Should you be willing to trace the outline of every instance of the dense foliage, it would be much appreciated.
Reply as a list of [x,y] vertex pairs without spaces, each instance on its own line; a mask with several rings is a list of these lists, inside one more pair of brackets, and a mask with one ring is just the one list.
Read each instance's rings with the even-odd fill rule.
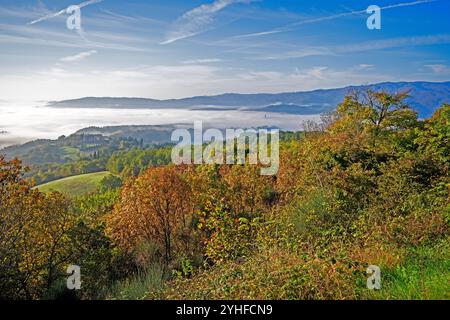
[[15,146],[11,146],[2,150],[8,159],[19,158],[22,162],[28,166],[30,170],[26,173],[25,177],[33,178],[36,184],[43,184],[55,180],[67,177],[104,171],[106,170],[107,163],[112,154],[139,148],[150,148],[150,145],[144,145],[143,140],[132,137],[109,137],[98,134],[89,134],[77,133],[67,137],[63,135],[56,140],[38,140]]
[[[259,167],[250,165],[169,166],[170,148],[115,153],[108,161],[108,169],[124,178],[124,184],[116,175],[104,180],[98,193],[68,200],[56,193],[45,194],[33,189],[23,177],[24,171],[19,161],[0,160],[0,298],[63,298],[69,293],[64,289],[65,269],[69,263],[82,266],[83,288],[75,294],[77,298],[142,299],[363,299],[371,298],[416,299],[448,299],[450,202],[450,105],[442,105],[430,119],[422,120],[404,103],[406,95],[369,91],[346,97],[335,113],[325,117],[322,126],[310,125],[303,134],[284,134],[281,146],[280,170],[275,177],[260,176]],[[382,290],[374,292],[366,288],[366,267],[375,264],[382,269]]]

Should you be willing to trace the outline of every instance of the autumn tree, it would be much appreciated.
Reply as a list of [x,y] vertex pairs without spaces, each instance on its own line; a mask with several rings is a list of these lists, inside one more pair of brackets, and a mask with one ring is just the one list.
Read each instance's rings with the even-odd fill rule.
[[[407,95],[403,93],[393,94],[369,90],[365,92],[347,96],[337,109],[336,116],[323,132],[309,136],[298,144],[296,149],[283,151],[280,172],[278,176],[277,187],[297,213],[295,221],[299,229],[306,233],[331,241],[336,237],[351,237],[355,232],[356,224],[368,207],[374,206],[374,202],[387,203],[396,203],[395,198],[409,192],[413,187],[393,189],[383,201],[377,199],[378,193],[377,187],[383,180],[379,177],[398,166],[399,159],[405,155],[415,152],[414,140],[416,135],[415,131],[420,126],[416,113],[404,103]],[[406,160],[402,167],[406,167]]]
[[421,152],[431,155],[438,159],[447,165],[447,169],[450,164],[450,104],[444,104],[439,108],[431,118],[425,121],[425,125],[423,130],[420,130],[419,134],[415,142],[417,143]]
[[149,168],[143,175],[126,183],[122,190],[120,199],[108,220],[108,232],[118,245],[129,251],[137,251],[139,247],[148,243],[154,243],[160,248],[165,262],[170,262],[183,229],[188,227],[189,219],[192,211],[190,187],[186,182],[181,168],[171,167]]
[[264,212],[275,199],[276,195],[272,185],[274,178],[267,176],[261,176],[259,166],[246,164],[244,165],[222,166],[220,172],[225,188],[223,202],[228,206],[232,213],[243,216],[243,215],[252,216],[258,213]]
[[3,298],[38,298],[51,287],[58,275],[69,261],[70,253],[70,248],[68,233],[74,221],[73,216],[69,213],[67,200],[59,194],[55,193],[46,195],[33,188],[23,177],[25,170],[18,160],[7,161],[0,155],[0,293]]

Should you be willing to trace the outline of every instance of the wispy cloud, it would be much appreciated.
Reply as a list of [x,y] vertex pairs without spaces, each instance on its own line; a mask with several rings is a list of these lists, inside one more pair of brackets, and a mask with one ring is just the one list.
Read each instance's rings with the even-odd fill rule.
[[[57,12],[52,13],[40,18],[32,21],[27,24],[32,25],[40,22],[43,21],[59,16],[67,12],[67,8],[64,9]],[[102,2],[104,0],[88,0],[90,1],[85,1],[81,3],[76,5],[77,7],[82,8],[89,5]]]
[[181,63],[186,64],[203,64],[216,63],[224,61],[221,59],[215,58],[211,58],[209,59],[202,59],[186,60]]
[[208,30],[218,12],[233,4],[242,3],[249,3],[256,0],[216,0],[210,4],[204,4],[187,12],[175,21],[171,29],[167,34],[164,41],[160,44],[168,44],[203,33]]
[[133,52],[154,52],[154,50],[145,45],[148,39],[142,36],[136,36],[128,34],[123,34],[107,32],[90,31],[90,41],[86,41],[82,38],[63,29],[55,29],[45,26],[37,26],[6,24],[0,24],[0,43],[11,44],[21,44],[42,46],[51,47],[71,47],[87,49],[108,49]]
[[26,8],[20,7],[0,7],[0,16],[5,17],[7,17],[11,18],[11,17],[30,20],[34,18],[39,15],[43,15],[48,14],[48,10],[42,7],[24,7]]
[[445,44],[450,43],[450,34],[441,34],[439,35],[418,36],[408,37],[404,37],[381,40],[370,41],[358,43],[357,44],[345,45],[335,47],[334,51],[338,53],[347,53],[367,51],[393,48],[413,46],[419,46],[441,44]]
[[81,52],[81,53],[74,55],[61,58],[60,61],[65,62],[73,62],[82,60],[87,58],[97,53],[97,51],[95,50],[91,50],[89,51]]
[[430,45],[445,44],[450,43],[450,34],[441,34],[439,35],[416,36],[408,37],[403,37],[379,40],[375,40],[329,47],[304,47],[297,50],[287,51],[282,53],[257,57],[256,60],[282,60],[307,57],[311,56],[332,55],[337,55],[347,53],[352,53],[388,49],[406,47],[410,47]]
[[5,93],[3,99],[15,99],[26,91],[30,99],[41,100],[57,100],[87,96],[137,96],[164,99],[176,98],[195,95],[212,95],[226,92],[255,93],[266,92],[270,93],[340,87],[352,84],[359,84],[369,82],[391,81],[400,80],[397,75],[391,77],[374,72],[370,73],[362,73],[355,67],[347,69],[337,69],[322,65],[311,67],[281,71],[269,69],[257,70],[228,69],[219,66],[197,65],[158,65],[150,66],[142,65],[138,67],[109,70],[103,69],[96,70],[84,69],[69,65],[57,65],[37,71],[0,77],[0,85]]
[[[279,33],[288,32],[293,30],[302,25],[311,24],[341,18],[355,15],[366,14],[366,9],[363,10],[359,10],[347,12],[342,13],[333,15],[320,17],[316,18],[303,20],[286,26],[273,29],[261,32],[247,34],[235,36],[232,38],[243,38],[256,37],[275,34]],[[408,2],[400,3],[381,7],[382,10],[392,9],[402,7],[413,6],[428,3],[435,2],[439,0],[418,0],[420,1]]]
[[442,64],[430,64],[424,66],[432,70],[434,73],[439,74],[450,74],[450,66],[449,66]]
[[[220,82],[231,91],[246,92],[281,92],[310,90],[314,90],[320,88],[335,88],[350,85],[360,84],[372,82],[391,81],[397,81],[401,79],[385,74],[381,74],[377,72],[361,72],[359,65],[342,69],[338,69],[322,65],[303,68],[296,68],[292,71],[283,72],[273,71],[263,71],[238,73],[234,79],[226,80]],[[234,82],[234,89],[230,88]]]
[[373,69],[375,66],[376,65],[368,64],[361,64],[357,66],[358,69],[365,70]]
[[335,54],[330,48],[324,47],[316,47],[312,46],[310,47],[303,47],[298,49],[276,54],[261,56],[263,57],[257,57],[256,60],[283,60],[295,58],[303,58],[311,56],[331,55]]

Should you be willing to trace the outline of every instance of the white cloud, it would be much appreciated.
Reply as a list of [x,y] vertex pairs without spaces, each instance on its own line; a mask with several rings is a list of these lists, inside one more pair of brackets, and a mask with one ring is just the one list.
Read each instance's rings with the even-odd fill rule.
[[176,20],[171,29],[167,34],[165,40],[160,44],[169,44],[182,39],[188,38],[207,31],[217,13],[231,5],[239,3],[249,3],[255,0],[216,0],[210,4],[204,4],[189,11]]
[[[450,43],[450,34],[441,34],[439,35],[418,36],[408,37],[404,37],[369,41],[351,44],[342,45],[330,47],[303,47],[297,50],[290,51],[254,58],[257,60],[281,60],[307,57],[312,56],[335,55],[349,53],[371,51],[395,48],[422,46],[429,45],[446,44]],[[366,68],[370,66],[366,64]]]
[[[42,26],[33,26],[6,24],[0,24],[0,43],[11,44],[19,44],[56,47],[68,47],[89,49],[99,48],[135,52],[155,52],[155,49],[152,49],[147,46],[140,46],[144,44],[149,40],[143,36],[134,36],[130,34],[121,34],[109,32],[89,32],[89,42],[74,33],[67,32],[67,30],[62,28],[58,30]],[[7,33],[2,32],[7,31]]]
[[283,78],[283,73],[279,72],[269,71],[265,71],[257,72],[251,71],[249,72],[241,73],[237,75],[238,78],[242,80],[249,81],[263,81],[261,80],[275,81]]
[[65,62],[73,62],[82,60],[87,58],[97,53],[97,51],[95,50],[91,50],[89,51],[81,52],[81,53],[74,55],[61,58],[60,61]]
[[[146,65],[130,68],[113,69],[101,68],[92,70],[69,64],[65,65],[61,64],[41,71],[37,70],[28,70],[22,74],[4,75],[0,78],[0,85],[3,89],[3,99],[15,100],[23,96],[23,92],[27,92],[29,98],[35,100],[59,100],[89,96],[115,96],[146,97],[160,99],[180,98],[188,96],[221,94],[225,92],[250,93],[258,93],[265,92],[269,93],[299,91],[334,88],[350,85],[357,85],[387,81],[407,81],[426,80],[433,81],[437,80],[436,76],[410,73],[407,77],[396,74],[385,74],[375,69],[361,69],[369,66],[357,64],[347,68],[337,68],[326,65],[319,65],[303,68],[296,68],[282,72],[270,68],[253,70],[196,64],[158,65],[151,66]],[[437,70],[443,70],[440,66],[432,65]]]
[[303,47],[296,50],[284,52],[278,54],[268,55],[261,57],[257,58],[257,60],[280,60],[296,58],[302,58],[312,56],[329,55],[333,55],[333,53],[330,48],[324,47]]
[[11,18],[12,17],[24,19],[31,19],[37,16],[38,15],[42,15],[47,14],[50,12],[44,8],[40,7],[41,8],[31,7],[0,7],[0,16],[5,17]]
[[360,64],[358,67],[359,69],[364,70],[373,69],[375,66],[371,64]]
[[224,61],[222,59],[214,58],[210,58],[208,59],[202,59],[186,60],[181,63],[186,64],[203,64],[216,63]]
[[[360,10],[348,12],[327,16],[309,19],[304,20],[291,24],[287,26],[277,28],[261,32],[246,34],[235,36],[232,38],[241,38],[256,37],[275,34],[284,32],[288,32],[293,30],[297,27],[303,25],[316,23],[351,16],[355,15],[366,14],[366,9]],[[418,0],[420,1],[407,2],[390,5],[381,7],[382,10],[391,9],[402,7],[406,7],[429,3],[437,1],[438,0]]]
[[450,34],[441,34],[439,35],[418,36],[410,37],[405,37],[370,41],[347,45],[339,46],[335,47],[334,51],[338,53],[347,53],[367,51],[393,48],[415,46],[419,46],[441,44],[445,44],[450,43]]
[[[47,20],[51,18],[57,17],[68,12],[65,11],[68,9],[64,9],[57,12],[51,13],[44,16],[40,18],[34,20],[28,23],[30,25],[37,24],[35,23],[41,22]],[[85,1],[79,4],[76,4],[77,7],[81,9],[82,8],[89,5],[101,2],[104,0],[88,0],[90,1]]]
[[450,74],[450,67],[446,65],[442,64],[429,64],[431,65],[426,65],[424,66],[430,69],[435,73],[440,74]]

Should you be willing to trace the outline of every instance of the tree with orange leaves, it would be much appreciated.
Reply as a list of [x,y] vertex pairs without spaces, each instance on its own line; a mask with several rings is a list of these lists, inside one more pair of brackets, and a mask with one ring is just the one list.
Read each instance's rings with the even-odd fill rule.
[[138,178],[130,180],[123,188],[120,199],[108,220],[108,232],[120,247],[132,252],[141,246],[150,243],[156,244],[166,263],[170,262],[178,240],[184,229],[188,227],[189,216],[192,212],[190,188],[184,178],[182,168],[166,167],[151,168]]
[[68,234],[75,220],[69,209],[69,203],[63,196],[57,193],[46,195],[33,188],[23,177],[25,170],[19,160],[6,161],[3,156],[0,156],[0,298],[25,298],[29,299],[41,297],[43,293],[51,287],[69,261],[70,255],[70,240]]

